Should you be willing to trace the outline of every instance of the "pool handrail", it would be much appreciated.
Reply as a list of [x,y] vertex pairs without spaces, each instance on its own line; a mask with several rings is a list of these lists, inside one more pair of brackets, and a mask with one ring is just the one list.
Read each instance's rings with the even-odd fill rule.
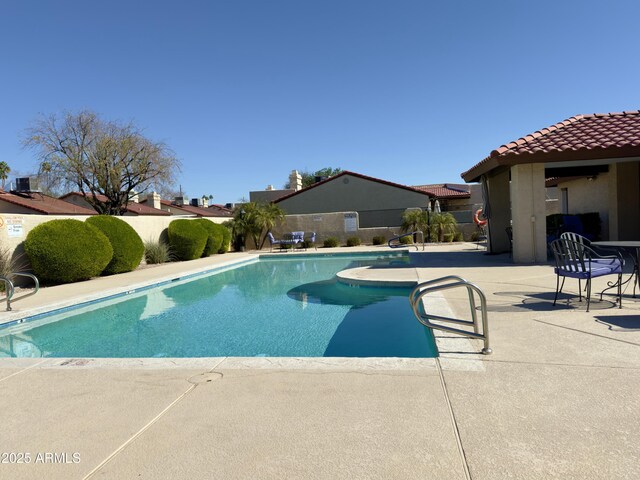
[[411,245],[400,244],[400,243],[392,245],[392,241],[397,240],[404,237],[411,236],[413,240],[413,235],[419,234],[421,238],[421,241],[413,244],[416,248],[416,250],[419,250],[418,244],[421,243],[423,252],[425,248],[424,237],[424,233],[418,229],[417,231],[409,232],[389,239],[388,244],[389,248],[409,247]]
[[[39,288],[39,282],[36,276],[32,274],[23,272],[14,272],[6,276],[0,276],[0,281],[4,281],[5,285],[6,301],[7,306],[5,311],[12,311],[11,303],[25,298],[34,295],[38,292]],[[30,278],[34,281],[35,286],[33,291],[14,298],[13,297],[15,293],[15,286],[13,282],[9,277],[14,277],[18,276]]]
[[[486,297],[479,287],[463,278],[456,275],[449,275],[418,284],[409,295],[409,300],[416,319],[429,329],[436,329],[473,338],[481,339],[485,342],[481,354],[492,354],[489,342],[488,318]],[[426,313],[423,297],[429,293],[451,289],[464,287],[468,293],[472,321],[431,314]],[[431,322],[432,320],[473,326],[473,332]],[[482,330],[481,334],[478,322],[475,294],[480,298],[480,309],[482,317]]]

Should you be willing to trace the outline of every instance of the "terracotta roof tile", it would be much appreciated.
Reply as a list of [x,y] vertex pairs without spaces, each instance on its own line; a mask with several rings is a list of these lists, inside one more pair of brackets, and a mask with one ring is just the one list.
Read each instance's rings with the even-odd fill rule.
[[533,163],[572,160],[582,160],[612,157],[624,157],[640,155],[640,111],[626,111],[617,113],[578,115],[499,147],[491,152],[489,156],[461,175],[468,182],[475,181],[483,174],[500,165],[513,165],[519,163]]
[[[167,216],[171,214],[162,210],[151,207],[144,204],[133,202],[129,202],[127,206],[127,211],[139,215]],[[82,197],[83,195],[79,192],[70,192],[60,197],[61,201],[70,196],[77,196]],[[96,195],[96,198],[101,201],[106,201],[107,197],[103,195]]]
[[47,195],[39,193],[16,193],[0,190],[0,200],[16,205],[33,210],[39,214],[58,215],[94,215],[97,213],[94,210],[81,207]]
[[431,196],[440,199],[470,198],[470,193],[468,187],[464,188],[466,186],[443,184],[434,184],[430,185],[425,185],[413,186],[412,188],[421,190],[427,193]]

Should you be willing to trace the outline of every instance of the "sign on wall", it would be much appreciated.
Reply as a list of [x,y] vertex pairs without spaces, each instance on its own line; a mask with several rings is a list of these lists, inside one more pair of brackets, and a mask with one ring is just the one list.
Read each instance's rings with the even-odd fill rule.
[[7,229],[7,236],[11,238],[18,238],[24,236],[23,219],[18,217],[4,217],[3,222]]
[[344,231],[347,232],[357,232],[358,228],[357,223],[357,214],[355,213],[345,213],[344,216]]

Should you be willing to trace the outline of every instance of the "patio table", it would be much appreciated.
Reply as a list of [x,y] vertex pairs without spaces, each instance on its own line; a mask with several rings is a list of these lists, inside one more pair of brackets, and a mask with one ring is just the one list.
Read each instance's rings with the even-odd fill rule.
[[[640,241],[597,241],[590,244],[593,246],[607,248],[612,248],[630,256],[633,261],[633,270],[629,278],[622,282],[623,285],[628,283],[633,279],[633,297],[635,298],[636,285],[640,288]],[[605,291],[618,286],[617,282],[612,284],[608,283],[608,287],[602,291],[601,296]]]

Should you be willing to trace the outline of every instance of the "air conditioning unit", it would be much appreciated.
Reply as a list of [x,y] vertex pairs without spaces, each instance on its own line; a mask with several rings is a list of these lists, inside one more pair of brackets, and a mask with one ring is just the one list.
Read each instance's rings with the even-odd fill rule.
[[191,199],[191,205],[196,207],[200,207],[202,204],[202,200],[199,198],[195,198]]
[[29,192],[31,191],[30,182],[30,178],[28,177],[25,177],[21,178],[16,178],[16,187],[15,191],[18,192]]

